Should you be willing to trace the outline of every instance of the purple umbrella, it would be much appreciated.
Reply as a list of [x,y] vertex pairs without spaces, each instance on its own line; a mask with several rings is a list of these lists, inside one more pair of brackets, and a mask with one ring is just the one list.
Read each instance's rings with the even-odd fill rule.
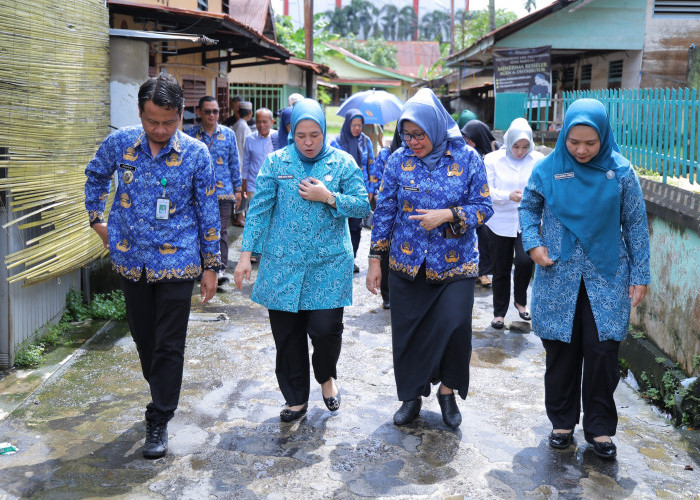
[[365,124],[383,124],[398,120],[402,112],[403,104],[401,100],[395,95],[385,91],[373,89],[356,93],[347,98],[338,110],[337,115],[342,116],[350,109],[357,109],[362,112]]

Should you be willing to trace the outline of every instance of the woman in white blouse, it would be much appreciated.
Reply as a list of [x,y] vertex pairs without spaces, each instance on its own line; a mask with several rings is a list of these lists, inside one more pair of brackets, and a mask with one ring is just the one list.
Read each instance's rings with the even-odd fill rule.
[[511,124],[504,136],[504,147],[486,155],[484,160],[494,213],[487,225],[490,233],[491,251],[493,266],[493,298],[494,318],[490,325],[499,330],[504,327],[504,319],[509,306],[510,296],[510,277],[511,269],[515,264],[514,279],[514,304],[521,318],[527,321],[531,319],[527,307],[527,291],[533,268],[533,262],[523,248],[518,213],[518,207],[522,198],[523,191],[534,165],[544,155],[535,151],[531,128],[525,118],[517,118]]

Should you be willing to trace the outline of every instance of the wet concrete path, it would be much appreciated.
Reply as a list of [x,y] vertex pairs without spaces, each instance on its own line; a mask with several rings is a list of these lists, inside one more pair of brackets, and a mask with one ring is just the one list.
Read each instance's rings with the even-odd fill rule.
[[[250,284],[240,293],[229,285],[206,307],[195,306],[189,330],[183,388],[179,410],[169,426],[170,446],[167,457],[152,462],[140,458],[144,434],[143,412],[148,390],[141,376],[135,348],[124,325],[114,325],[89,342],[80,358],[34,393],[21,407],[0,422],[0,441],[9,441],[21,449],[18,454],[0,456],[0,498],[240,498],[244,499],[353,498],[700,498],[700,457],[694,441],[697,433],[681,433],[662,418],[623,381],[615,394],[620,418],[617,437],[618,459],[608,463],[597,458],[578,427],[575,434],[578,446],[562,451],[550,449],[546,439],[550,429],[543,407],[544,352],[534,334],[491,329],[490,291],[478,287],[474,315],[474,347],[469,398],[460,404],[464,424],[456,432],[444,426],[435,396],[425,399],[419,420],[401,429],[391,423],[397,404],[392,366],[389,313],[381,308],[381,300],[364,290],[366,259],[357,257],[362,272],[355,275],[355,305],[346,309],[344,341],[339,366],[339,386],[343,397],[341,410],[334,416],[324,408],[319,386],[313,386],[308,416],[293,424],[281,424],[278,416],[283,403],[274,374],[274,347],[265,310],[249,300]],[[199,313],[224,313],[229,320],[209,322]],[[365,231],[359,255],[366,255],[369,234]],[[513,309],[506,319],[507,326],[519,318]],[[240,232],[232,234],[234,257]]]

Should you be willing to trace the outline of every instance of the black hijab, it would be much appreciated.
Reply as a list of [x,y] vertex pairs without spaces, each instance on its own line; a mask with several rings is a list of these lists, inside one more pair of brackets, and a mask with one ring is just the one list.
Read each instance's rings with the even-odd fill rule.
[[482,157],[493,151],[492,143],[495,139],[487,125],[478,120],[471,120],[460,130],[464,138],[470,140],[475,143],[475,148]]

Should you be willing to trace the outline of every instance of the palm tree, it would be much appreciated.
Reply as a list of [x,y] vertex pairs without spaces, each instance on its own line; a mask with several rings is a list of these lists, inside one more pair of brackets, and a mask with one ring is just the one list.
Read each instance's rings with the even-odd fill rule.
[[388,40],[397,40],[397,21],[399,18],[399,10],[394,4],[385,4],[381,11],[382,13],[381,19],[383,30],[384,38]]
[[332,33],[337,34],[343,37],[347,35],[347,24],[346,19],[341,9],[336,8],[334,10],[330,11],[323,12],[322,14],[326,19],[329,23],[327,27],[328,31]]
[[398,38],[401,40],[415,40],[416,36],[415,36],[418,23],[417,15],[411,6],[405,6],[400,10],[398,20],[399,27],[398,30]]
[[493,31],[496,29],[495,14],[495,0],[489,0],[488,6],[489,18],[489,31]]

